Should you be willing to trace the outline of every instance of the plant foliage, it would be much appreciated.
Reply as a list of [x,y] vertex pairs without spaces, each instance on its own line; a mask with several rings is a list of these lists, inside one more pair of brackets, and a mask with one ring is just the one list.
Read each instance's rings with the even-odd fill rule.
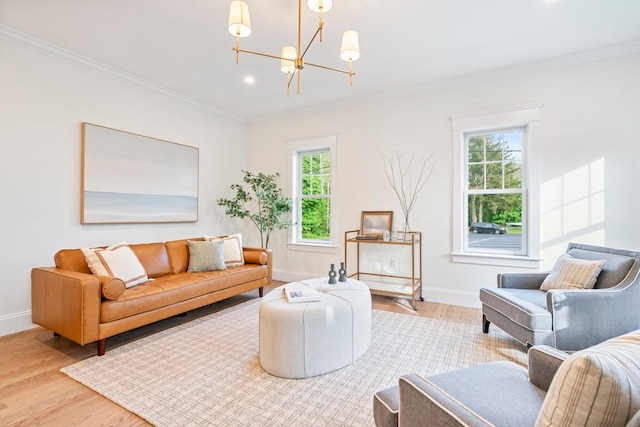
[[244,184],[232,184],[230,188],[235,192],[235,197],[229,199],[221,198],[217,200],[217,204],[226,208],[226,214],[232,217],[249,218],[260,232],[261,247],[268,248],[271,234],[274,229],[285,229],[291,226],[292,222],[282,216],[292,210],[292,200],[284,196],[282,190],[276,182],[279,177],[279,173],[271,175],[246,171],[242,171],[244,175],[243,180]]

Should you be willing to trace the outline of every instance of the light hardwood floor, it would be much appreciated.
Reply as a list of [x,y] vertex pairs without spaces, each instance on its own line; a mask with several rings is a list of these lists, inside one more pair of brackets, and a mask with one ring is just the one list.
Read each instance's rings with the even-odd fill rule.
[[[0,337],[0,426],[70,426],[74,425],[89,426],[148,426],[145,421],[59,372],[61,368],[95,355],[96,345],[80,346],[62,337],[54,337],[52,332],[39,327],[34,329],[7,336]],[[475,324],[481,327],[481,311],[476,309],[418,301],[418,311],[411,310],[402,299],[397,301],[387,297],[373,296],[373,307],[377,309],[451,321]],[[257,297],[257,290],[190,312],[184,317],[175,317],[107,339],[107,351],[137,339],[214,312],[235,304]]]

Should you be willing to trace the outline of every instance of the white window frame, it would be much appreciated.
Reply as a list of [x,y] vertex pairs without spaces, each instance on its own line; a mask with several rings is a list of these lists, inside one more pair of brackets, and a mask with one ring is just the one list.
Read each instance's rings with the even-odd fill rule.
[[[540,220],[539,197],[540,180],[539,167],[539,151],[536,147],[536,140],[539,136],[542,104],[531,104],[500,109],[451,116],[453,139],[453,157],[452,161],[453,177],[453,247],[452,262],[532,268],[540,268]],[[467,220],[467,151],[465,135],[481,132],[491,132],[517,127],[526,128],[526,135],[523,141],[522,165],[523,199],[523,245],[521,254],[498,253],[489,251],[484,252],[467,250],[468,225]]]
[[[288,249],[293,250],[317,252],[337,253],[338,245],[336,209],[337,191],[337,133],[314,137],[287,141],[290,166],[291,197],[293,202],[292,218],[295,223],[289,230],[289,238]],[[301,182],[299,159],[301,154],[306,152],[329,150],[331,165],[331,193],[329,198],[331,207],[330,214],[330,239],[326,241],[314,241],[302,240],[301,235],[300,188]]]

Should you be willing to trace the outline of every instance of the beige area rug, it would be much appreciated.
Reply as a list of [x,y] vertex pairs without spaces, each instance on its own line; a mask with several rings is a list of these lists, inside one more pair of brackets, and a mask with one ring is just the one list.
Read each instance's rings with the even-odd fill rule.
[[262,370],[259,363],[258,314],[260,299],[255,299],[108,351],[104,357],[93,357],[62,369],[64,373],[153,424],[160,426],[373,426],[372,404],[373,392],[396,384],[398,376],[407,373],[433,374],[491,361],[510,359],[526,367],[526,349],[497,328],[491,328],[488,335],[481,333],[481,325],[469,325],[377,310],[373,311],[371,346],[366,354],[349,366],[325,375],[298,380],[273,377]]

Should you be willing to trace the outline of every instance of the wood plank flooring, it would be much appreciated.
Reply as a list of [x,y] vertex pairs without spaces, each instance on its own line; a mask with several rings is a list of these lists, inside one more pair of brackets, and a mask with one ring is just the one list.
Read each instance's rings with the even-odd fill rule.
[[[7,336],[0,337],[0,426],[145,426],[150,425],[140,418],[59,372],[60,368],[96,355],[96,344],[80,346],[62,337],[54,337],[51,331],[39,327],[34,329]],[[418,301],[417,312],[408,307],[406,301],[373,295],[373,307],[377,309],[451,321],[475,324],[481,328],[481,311],[476,309]],[[184,317],[174,317],[107,339],[107,351],[116,347],[163,330],[256,297],[257,290],[190,312]],[[273,288],[280,283],[274,283]]]

